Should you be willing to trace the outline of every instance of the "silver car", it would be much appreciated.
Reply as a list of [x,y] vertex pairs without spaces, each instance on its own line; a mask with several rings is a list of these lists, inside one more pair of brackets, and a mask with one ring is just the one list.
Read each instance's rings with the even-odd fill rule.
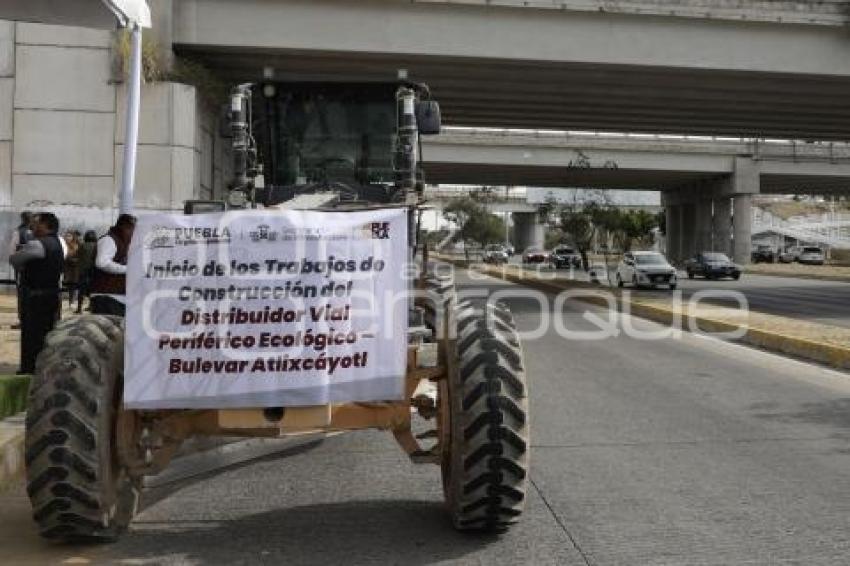
[[825,262],[825,254],[820,248],[812,246],[806,246],[808,247],[803,247],[798,258],[798,262],[802,264],[817,265],[823,265]]
[[677,288],[677,277],[676,270],[663,255],[657,252],[645,251],[627,252],[617,267],[616,278],[618,287],[623,287],[626,283],[630,283],[635,287],[656,287],[660,285],[668,286],[672,290]]
[[486,263],[500,264],[508,262],[509,258],[508,252],[502,244],[491,244],[486,246],[483,253],[483,261]]

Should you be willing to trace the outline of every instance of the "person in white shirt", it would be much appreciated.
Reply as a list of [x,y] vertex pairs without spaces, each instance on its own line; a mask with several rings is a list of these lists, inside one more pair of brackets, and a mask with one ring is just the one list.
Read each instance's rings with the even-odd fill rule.
[[91,297],[91,311],[96,314],[101,314],[125,316],[126,265],[128,251],[136,220],[134,216],[127,214],[122,214],[106,235],[100,238],[98,242],[94,273],[90,289]]

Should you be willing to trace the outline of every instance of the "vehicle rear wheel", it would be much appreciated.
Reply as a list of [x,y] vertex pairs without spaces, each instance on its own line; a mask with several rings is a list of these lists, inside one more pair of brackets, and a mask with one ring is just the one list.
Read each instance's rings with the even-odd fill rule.
[[502,531],[518,521],[523,509],[529,474],[529,428],[527,391],[522,352],[511,313],[504,304],[488,304],[483,301],[464,301],[455,308],[455,323],[457,331],[456,351],[449,353],[455,365],[449,372],[448,393],[450,449],[444,453],[442,468],[443,483],[446,500],[454,525],[459,530]]
[[52,539],[67,540],[114,541],[127,527],[135,512],[140,484],[126,475],[117,464],[115,444],[115,425],[122,394],[123,336],[122,320],[116,316],[84,315],[60,322],[46,340],[45,348],[38,357],[30,391],[25,443],[27,490],[33,506],[33,515],[42,536]]
[[437,271],[434,263],[429,268],[425,280],[426,302],[425,300],[424,316],[426,325],[435,330],[435,337],[442,337],[445,331],[444,324],[446,308],[453,306],[456,299],[456,294],[453,275],[451,271]]

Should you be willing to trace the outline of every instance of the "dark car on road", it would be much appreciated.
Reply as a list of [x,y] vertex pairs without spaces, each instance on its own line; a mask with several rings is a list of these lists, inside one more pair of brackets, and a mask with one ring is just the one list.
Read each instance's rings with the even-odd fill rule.
[[752,263],[775,263],[776,259],[776,253],[772,247],[768,245],[758,245],[752,252],[751,257]]
[[543,263],[547,261],[548,257],[546,253],[543,249],[535,247],[528,247],[524,252],[522,257],[523,263],[532,264],[536,264]]
[[552,251],[550,255],[550,262],[553,267],[557,269],[564,268],[577,268],[581,266],[581,256],[574,248],[567,246],[557,246]]
[[731,278],[737,280],[741,277],[741,267],[732,262],[725,254],[717,252],[701,252],[686,262],[685,267],[686,273],[691,280],[696,276],[702,276],[708,279]]

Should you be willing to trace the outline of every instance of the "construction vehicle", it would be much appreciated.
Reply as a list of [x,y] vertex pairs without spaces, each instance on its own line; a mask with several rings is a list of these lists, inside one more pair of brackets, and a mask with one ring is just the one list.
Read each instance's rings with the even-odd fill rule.
[[[193,436],[278,437],[316,431],[389,430],[414,463],[440,465],[447,512],[457,529],[502,531],[517,521],[522,511],[529,479],[529,432],[527,388],[522,352],[511,312],[505,304],[458,300],[451,274],[439,272],[417,244],[417,209],[424,203],[419,136],[439,132],[439,108],[425,86],[404,80],[388,84],[271,83],[259,86],[241,85],[233,89],[227,115],[233,150],[233,178],[227,203],[189,202],[186,213],[254,206],[308,207],[330,210],[362,210],[389,204],[409,209],[410,260],[423,253],[409,316],[405,400],[334,404],[320,407],[258,407],[249,409],[131,410],[122,405],[124,319],[90,314],[62,320],[48,337],[32,383],[26,426],[27,489],[41,534],[48,539],[112,541],[127,529],[137,508],[143,477],[162,472],[185,440]],[[414,418],[434,425],[432,430],[415,435]]]

